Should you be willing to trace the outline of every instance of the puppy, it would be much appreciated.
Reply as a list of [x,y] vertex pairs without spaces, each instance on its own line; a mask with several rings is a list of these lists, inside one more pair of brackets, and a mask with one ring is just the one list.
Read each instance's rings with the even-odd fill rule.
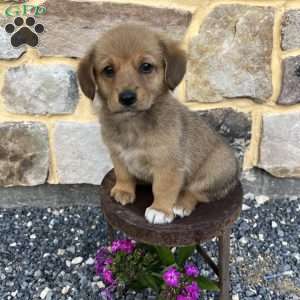
[[176,215],[182,217],[190,215],[198,202],[205,202],[224,197],[231,188],[236,184],[238,175],[238,164],[230,147],[223,142],[222,138],[201,120],[199,116],[177,101],[171,93],[183,78],[186,70],[186,55],[177,42],[167,39],[160,34],[138,25],[126,24],[115,28],[105,33],[95,44],[79,65],[78,76],[83,93],[92,100],[97,93],[101,100],[100,118],[103,139],[109,149],[116,177],[116,183],[110,194],[118,202],[124,205],[135,202],[135,191],[137,179],[152,183],[154,203],[146,209],[145,216],[150,223],[160,224],[172,222]]

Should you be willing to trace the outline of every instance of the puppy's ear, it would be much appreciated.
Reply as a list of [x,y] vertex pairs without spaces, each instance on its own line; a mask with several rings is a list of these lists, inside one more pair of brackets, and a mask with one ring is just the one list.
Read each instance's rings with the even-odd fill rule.
[[85,95],[86,96],[92,100],[94,99],[96,91],[96,86],[94,73],[93,58],[93,51],[92,51],[86,55],[81,61],[78,68],[78,72],[77,72],[80,85],[80,86],[82,90]]
[[172,41],[166,39],[162,39],[161,42],[165,63],[165,79],[168,86],[170,90],[174,90],[183,78],[186,71],[187,60],[185,51],[181,49],[178,42]]

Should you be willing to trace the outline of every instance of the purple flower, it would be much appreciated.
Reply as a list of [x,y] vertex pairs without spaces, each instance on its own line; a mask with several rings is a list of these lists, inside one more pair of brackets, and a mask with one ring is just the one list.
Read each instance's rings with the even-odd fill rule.
[[114,253],[115,253],[119,251],[120,250],[121,240],[115,240],[117,241],[113,241],[111,249],[113,254]]
[[112,253],[116,253],[120,251],[125,253],[130,254],[134,251],[135,247],[135,242],[131,240],[117,240],[113,242],[112,245],[111,250],[112,248]]
[[111,270],[104,268],[102,273],[103,279],[105,283],[110,285],[114,283],[113,274]]
[[164,272],[163,277],[163,279],[166,284],[171,287],[179,287],[180,276],[181,274],[179,273],[175,267],[170,267]]
[[96,275],[98,276],[102,275],[103,269],[107,263],[106,263],[109,258],[110,253],[109,252],[107,248],[103,247],[97,252],[95,260]]
[[105,266],[110,265],[113,263],[113,259],[111,258],[107,258],[104,262],[104,264]]
[[189,263],[185,265],[185,272],[187,276],[196,278],[197,277],[198,277],[200,273],[198,268],[195,264],[191,263]]
[[96,261],[101,263],[104,262],[104,261],[109,255],[110,254],[107,248],[105,247],[103,247],[99,249],[96,254]]
[[122,241],[121,245],[120,250],[128,254],[130,254],[134,251],[135,247],[135,242],[134,242],[131,240],[125,240],[123,241]]
[[107,247],[102,247],[97,251],[96,256],[96,260],[100,260],[104,258],[104,259],[107,258],[108,254],[109,256],[109,251],[108,251]]
[[184,288],[188,296],[190,296],[191,300],[195,300],[199,299],[200,295],[200,289],[197,283],[196,282],[192,282],[192,283],[185,286],[185,288]]
[[100,293],[103,299],[106,300],[114,300],[113,293],[116,287],[112,285],[112,286],[107,287],[101,290],[101,293]]

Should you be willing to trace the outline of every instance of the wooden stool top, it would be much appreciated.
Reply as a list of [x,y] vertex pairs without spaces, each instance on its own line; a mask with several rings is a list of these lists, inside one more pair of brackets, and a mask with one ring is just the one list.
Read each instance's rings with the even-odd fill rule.
[[151,185],[137,185],[136,198],[135,203],[123,206],[110,197],[110,191],[115,182],[115,176],[113,170],[107,174],[103,180],[101,188],[101,201],[102,210],[109,224],[116,229],[121,231],[134,240],[154,245],[173,246],[195,245],[221,235],[224,229],[233,223],[238,217],[241,211],[243,191],[240,182],[236,188],[223,199],[206,204],[199,204],[190,216],[182,218],[177,217],[171,224],[159,225],[154,225],[147,222],[144,216],[146,208],[152,204],[153,200]]

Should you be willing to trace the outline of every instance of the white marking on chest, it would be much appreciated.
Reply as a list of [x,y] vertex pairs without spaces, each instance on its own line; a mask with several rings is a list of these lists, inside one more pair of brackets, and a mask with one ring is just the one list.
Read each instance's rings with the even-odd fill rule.
[[131,174],[142,180],[151,181],[151,174],[150,165],[146,155],[146,152],[142,150],[138,149],[131,148],[125,149],[118,145],[119,151],[119,156],[126,166]]
[[144,159],[145,161],[145,155],[144,151],[132,149],[128,149],[124,150],[124,148],[119,154],[121,158],[125,163],[128,166],[134,164],[140,164]]

